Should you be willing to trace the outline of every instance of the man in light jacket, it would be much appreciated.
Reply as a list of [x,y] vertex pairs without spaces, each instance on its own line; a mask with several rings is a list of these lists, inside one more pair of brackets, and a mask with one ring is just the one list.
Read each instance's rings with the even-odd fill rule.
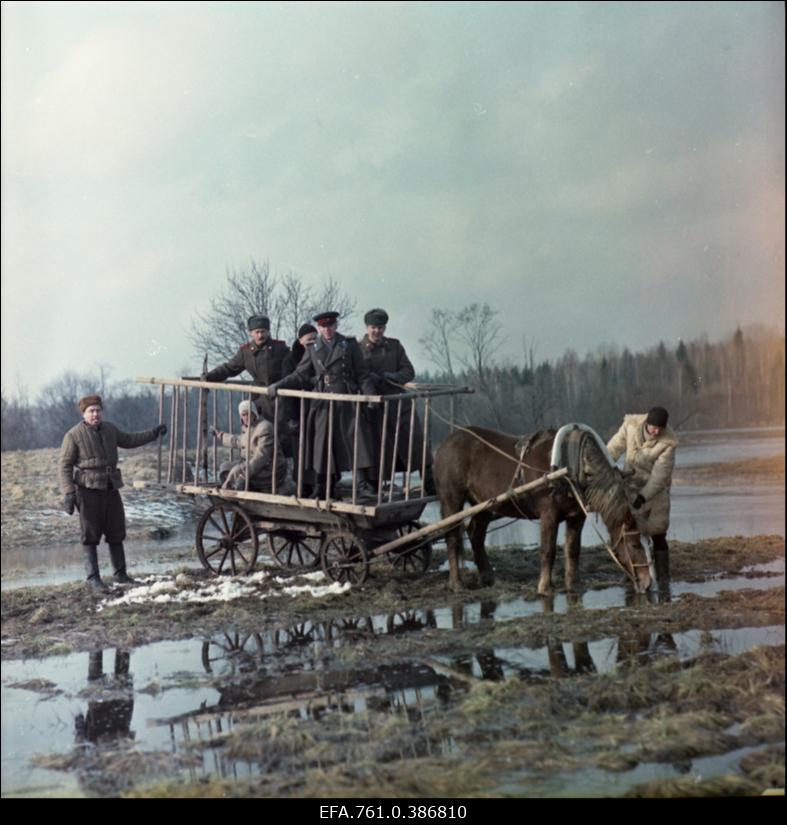
[[[231,449],[240,447],[242,458],[240,462],[221,464],[220,477],[226,472],[222,487],[226,489],[243,490],[246,486],[246,451],[248,442],[250,450],[248,467],[250,480],[249,489],[257,492],[272,493],[274,440],[274,424],[264,416],[258,416],[256,407],[248,400],[239,402],[238,409],[241,421],[241,434],[233,435],[211,428],[212,433],[221,445]],[[294,485],[288,471],[287,460],[279,444],[276,461],[276,495],[291,495],[294,491]],[[248,427],[251,427],[251,435],[247,436]]]
[[669,526],[670,504],[670,491],[675,462],[675,453],[679,442],[673,430],[667,426],[669,415],[664,407],[654,407],[646,414],[625,415],[622,426],[606,446],[615,461],[625,453],[624,473],[629,474],[628,482],[636,494],[631,506],[644,518],[646,532],[651,536],[653,543],[655,567],[659,586],[664,588],[669,582],[669,549],[666,536]]

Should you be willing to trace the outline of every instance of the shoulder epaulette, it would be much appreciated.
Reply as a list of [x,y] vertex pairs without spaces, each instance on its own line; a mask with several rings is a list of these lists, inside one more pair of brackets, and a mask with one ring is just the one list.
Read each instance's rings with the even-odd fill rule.
[[247,342],[247,343],[241,345],[240,348],[241,350],[245,349],[249,349],[251,346],[251,342]]

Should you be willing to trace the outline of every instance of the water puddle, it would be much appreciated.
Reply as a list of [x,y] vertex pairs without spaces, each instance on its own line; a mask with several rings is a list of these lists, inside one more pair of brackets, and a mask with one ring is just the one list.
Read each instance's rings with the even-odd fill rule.
[[[31,765],[34,755],[68,754],[109,744],[149,754],[162,753],[184,760],[169,766],[169,772],[186,778],[255,776],[266,767],[244,758],[231,758],[221,747],[222,738],[240,726],[273,719],[346,723],[349,717],[363,721],[371,711],[406,720],[411,736],[389,759],[448,754],[455,748],[450,737],[432,734],[429,720],[477,683],[511,678],[544,680],[586,673],[604,673],[670,656],[683,661],[708,651],[736,654],[760,645],[784,644],[784,626],[738,628],[668,634],[639,633],[584,642],[549,644],[539,648],[490,646],[455,656],[421,657],[402,662],[344,667],[334,652],[359,641],[426,631],[454,630],[484,621],[507,621],[547,610],[599,609],[614,603],[625,606],[627,595],[621,587],[585,593],[579,602],[559,596],[549,603],[519,599],[502,602],[478,602],[453,610],[415,610],[317,623],[308,622],[258,633],[225,632],[210,639],[159,643],[128,651],[118,649],[3,664],[2,683],[2,793],[19,793],[21,788],[36,795],[95,792],[94,777],[60,773]],[[639,766],[624,777],[599,771],[605,795],[664,774],[665,766]],[[722,770],[698,760],[691,770]],[[595,778],[592,770],[581,775],[592,784]],[[504,782],[500,792],[513,792]],[[752,579],[739,580],[750,587]]]

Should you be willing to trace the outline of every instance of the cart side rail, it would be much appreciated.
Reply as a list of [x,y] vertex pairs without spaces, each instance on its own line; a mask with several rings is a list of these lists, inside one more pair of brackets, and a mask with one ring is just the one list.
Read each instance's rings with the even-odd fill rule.
[[[353,404],[352,475],[352,507],[358,506],[358,435],[363,405],[383,405],[381,432],[372,452],[379,457],[376,506],[402,500],[394,497],[397,460],[401,445],[406,445],[407,467],[402,473],[403,500],[429,498],[425,493],[424,484],[431,442],[431,405],[435,398],[449,397],[450,416],[453,421],[455,396],[474,392],[471,388],[445,385],[407,384],[395,395],[322,393],[308,390],[282,389],[272,398],[274,437],[270,489],[263,491],[277,497],[276,467],[279,459],[282,417],[281,399],[299,399],[298,429],[300,434],[297,455],[292,456],[296,489],[289,501],[302,501],[305,457],[306,407],[308,401],[318,401],[328,405],[328,449],[327,465],[331,466],[332,434],[338,409]],[[268,388],[241,381],[211,382],[191,377],[172,378],[136,377],[135,383],[160,385],[159,423],[165,423],[165,402],[169,397],[169,443],[165,458],[159,441],[157,477],[161,484],[166,462],[166,484],[175,484],[179,460],[181,465],[180,489],[185,492],[189,454],[193,456],[194,475],[188,490],[204,488],[205,492],[219,488],[218,444],[209,445],[209,426],[217,428],[219,406],[226,399],[227,433],[233,435],[233,397],[250,400],[255,396],[270,396]],[[245,493],[255,493],[250,487],[251,426],[245,432]],[[189,399],[195,390],[198,396],[196,439],[189,439]],[[418,456],[414,454],[415,435],[419,428],[422,434],[422,447]],[[331,477],[330,472],[324,501],[330,506],[332,502]],[[411,488],[411,477],[416,472],[420,473],[421,483],[419,488]],[[390,463],[390,478],[383,478],[387,463]],[[212,416],[208,408],[209,393],[212,397]],[[392,420],[396,422],[391,429],[387,423]],[[405,418],[409,418],[409,427],[404,426]]]

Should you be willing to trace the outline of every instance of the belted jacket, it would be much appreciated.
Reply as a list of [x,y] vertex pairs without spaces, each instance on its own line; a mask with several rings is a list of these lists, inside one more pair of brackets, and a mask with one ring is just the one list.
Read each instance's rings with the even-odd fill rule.
[[375,385],[377,394],[396,394],[405,391],[400,387],[413,380],[415,376],[415,370],[407,355],[404,347],[398,339],[383,337],[379,343],[375,343],[365,334],[360,343],[361,352],[370,370],[371,378]]
[[95,427],[88,425],[85,421],[81,421],[66,433],[62,442],[60,460],[60,473],[61,489],[64,494],[74,492],[77,486],[93,489],[120,489],[123,485],[121,471],[117,468],[118,458],[118,447],[127,448],[139,447],[155,440],[157,436],[157,428],[134,433],[126,433],[111,423],[105,421]]
[[336,333],[333,346],[329,346],[319,335],[314,343],[307,345],[303,357],[293,373],[277,385],[281,388],[299,388],[313,384],[315,391],[320,392],[345,394],[350,393],[375,394],[374,384],[370,378],[369,369],[356,339]]

